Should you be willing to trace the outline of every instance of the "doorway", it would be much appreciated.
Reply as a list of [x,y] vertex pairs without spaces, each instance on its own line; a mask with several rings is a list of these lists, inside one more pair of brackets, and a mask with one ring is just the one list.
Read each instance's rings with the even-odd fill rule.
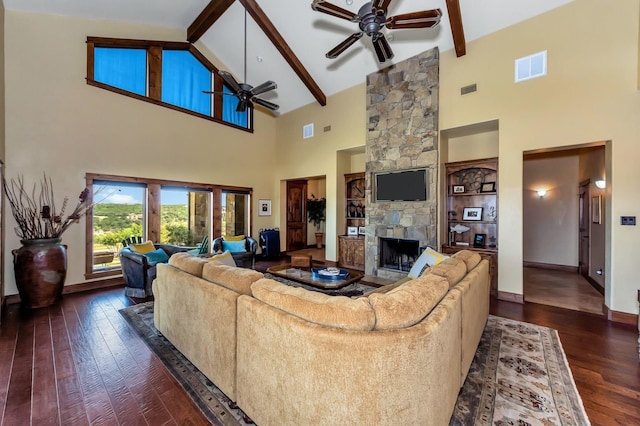
[[[605,142],[575,147],[523,153],[523,258],[524,298],[525,302],[539,303],[603,315],[604,297],[605,231],[606,212],[604,200],[607,192],[594,186],[594,181],[605,178]],[[597,217],[594,216],[593,204],[598,206]]]

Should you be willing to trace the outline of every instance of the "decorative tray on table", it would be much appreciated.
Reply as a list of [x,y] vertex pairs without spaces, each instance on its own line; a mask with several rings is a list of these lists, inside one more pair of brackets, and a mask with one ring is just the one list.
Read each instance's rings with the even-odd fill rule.
[[345,270],[333,267],[329,267],[325,268],[312,268],[313,277],[317,278],[333,280],[341,280],[345,279],[349,277],[349,272]]

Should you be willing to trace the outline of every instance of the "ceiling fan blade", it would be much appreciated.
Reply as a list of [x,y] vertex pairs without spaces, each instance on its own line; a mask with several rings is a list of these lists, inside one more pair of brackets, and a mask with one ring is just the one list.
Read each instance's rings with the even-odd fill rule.
[[223,95],[236,96],[236,94],[232,93],[225,92],[207,91],[202,91],[202,93],[206,94]]
[[327,14],[333,16],[344,19],[354,22],[357,22],[361,19],[358,15],[348,10],[339,7],[333,4],[329,3],[324,0],[314,0],[311,6],[313,10]]
[[259,95],[266,92],[273,90],[277,88],[277,84],[273,81],[269,80],[255,87],[250,91],[253,96]]
[[349,47],[353,44],[363,36],[363,32],[359,32],[353,34],[346,39],[331,50],[325,56],[330,59],[334,59],[336,58]]
[[242,112],[246,111],[249,101],[247,100],[240,100],[236,108],[236,112]]
[[372,36],[372,41],[376,54],[378,58],[379,62],[383,63],[388,59],[392,59],[394,55],[389,44],[388,43],[383,33],[377,33]]
[[242,91],[242,90],[239,84],[235,79],[230,73],[223,70],[219,70],[218,73],[222,78],[227,85],[228,86],[229,86],[234,93],[236,95]]
[[372,9],[375,13],[379,15],[386,14],[388,6],[391,0],[374,0],[372,3]]
[[404,14],[393,16],[388,18],[385,24],[386,28],[393,29],[418,28],[428,28],[437,25],[440,21],[442,14],[441,9],[432,9],[423,11]]
[[257,104],[262,106],[270,110],[274,111],[279,109],[278,105],[260,98],[253,98],[252,101]]

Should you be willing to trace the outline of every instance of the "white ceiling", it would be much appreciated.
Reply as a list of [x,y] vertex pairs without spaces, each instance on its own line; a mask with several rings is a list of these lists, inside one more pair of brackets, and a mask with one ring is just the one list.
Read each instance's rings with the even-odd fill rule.
[[[384,30],[394,38],[389,42],[396,56],[390,61],[379,65],[368,36],[363,37],[336,59],[325,59],[325,53],[358,29],[356,24],[311,10],[311,0],[257,0],[260,6],[327,97],[364,81],[366,75],[437,46],[442,52],[453,48],[453,44],[445,0],[427,0],[419,1],[395,0],[390,3],[387,16],[440,7],[443,13],[441,24],[431,29]],[[186,41],[186,29],[210,1],[206,0],[4,0],[5,9],[165,26],[184,29]],[[255,86],[267,80],[274,80],[278,85],[278,89],[260,96],[280,105],[279,115],[317,101],[251,18],[247,15],[247,82]],[[567,0],[459,0],[466,41],[468,42],[572,1]],[[236,1],[202,38],[202,42],[218,57],[239,80],[243,81],[244,55],[243,42],[244,8]],[[356,12],[367,0],[354,0],[350,6],[343,0],[333,0],[334,5]],[[257,61],[257,56],[262,57],[262,62]]]

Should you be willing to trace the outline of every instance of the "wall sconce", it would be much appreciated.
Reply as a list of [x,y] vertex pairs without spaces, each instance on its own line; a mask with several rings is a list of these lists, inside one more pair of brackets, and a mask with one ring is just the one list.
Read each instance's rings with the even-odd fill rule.
[[605,189],[606,187],[606,181],[603,179],[599,179],[594,182],[596,187],[600,189]]
[[547,190],[545,189],[538,189],[537,192],[537,194],[539,197],[541,199],[545,197],[547,193]]

